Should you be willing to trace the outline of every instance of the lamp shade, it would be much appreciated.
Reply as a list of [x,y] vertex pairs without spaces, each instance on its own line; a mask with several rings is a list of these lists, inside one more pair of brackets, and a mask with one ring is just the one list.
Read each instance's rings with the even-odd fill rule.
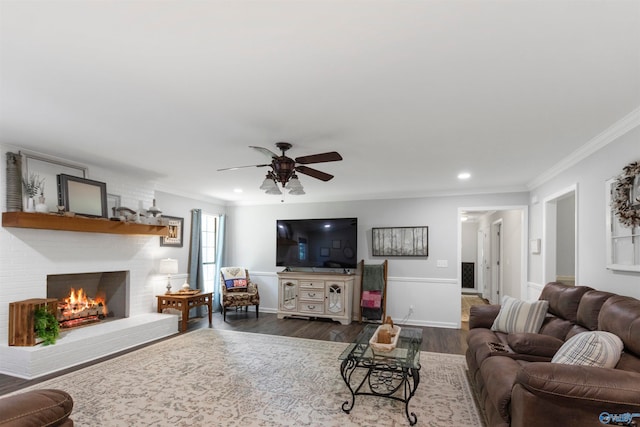
[[262,190],[268,190],[273,188],[277,186],[276,185],[272,178],[268,175],[267,176],[260,187],[258,187]]
[[302,195],[306,194],[303,188],[301,187],[299,188],[294,188],[289,191],[289,194],[294,195]]
[[292,178],[290,180],[286,185],[285,188],[292,190],[297,189],[301,189],[303,188],[296,174],[293,174]]
[[176,259],[166,258],[168,259],[161,259],[160,262],[159,269],[159,273],[164,274],[174,274],[178,273],[178,260]]

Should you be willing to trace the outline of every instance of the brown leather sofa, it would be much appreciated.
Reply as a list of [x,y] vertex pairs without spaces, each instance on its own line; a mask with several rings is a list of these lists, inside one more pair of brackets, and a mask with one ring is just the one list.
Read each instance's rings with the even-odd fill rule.
[[69,417],[72,411],[73,405],[73,401],[70,395],[62,390],[48,389],[34,390],[6,397],[0,399],[0,427],[28,427],[55,426],[71,427],[75,424]]
[[[473,306],[470,313],[467,358],[470,376],[480,403],[484,410],[489,426],[571,426],[640,425],[640,301],[630,297],[620,296],[582,286],[570,287],[557,283],[549,283],[544,288],[539,299],[549,301],[548,313],[538,333],[505,333],[492,331],[491,327],[500,309],[499,305]],[[553,356],[566,340],[581,332],[594,330],[606,331],[616,334],[624,344],[623,354],[614,369],[550,363]]]

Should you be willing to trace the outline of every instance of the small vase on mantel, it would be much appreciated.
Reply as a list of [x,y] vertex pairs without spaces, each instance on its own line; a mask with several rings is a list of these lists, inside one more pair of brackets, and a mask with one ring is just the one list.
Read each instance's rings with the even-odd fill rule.
[[46,199],[45,199],[44,195],[41,194],[38,198],[38,202],[35,206],[35,211],[41,213],[46,213],[48,212],[48,208],[45,202]]
[[27,197],[26,202],[24,209],[25,212],[34,212],[36,211],[35,206],[35,199],[32,197]]

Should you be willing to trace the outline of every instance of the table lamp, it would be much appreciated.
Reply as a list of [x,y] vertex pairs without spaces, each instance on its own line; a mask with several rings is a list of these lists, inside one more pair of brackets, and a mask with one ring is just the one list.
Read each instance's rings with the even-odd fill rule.
[[166,294],[171,294],[171,275],[178,273],[178,260],[176,259],[166,258],[168,259],[160,259],[159,272],[161,274],[167,274],[167,280],[168,278],[167,286],[167,290]]

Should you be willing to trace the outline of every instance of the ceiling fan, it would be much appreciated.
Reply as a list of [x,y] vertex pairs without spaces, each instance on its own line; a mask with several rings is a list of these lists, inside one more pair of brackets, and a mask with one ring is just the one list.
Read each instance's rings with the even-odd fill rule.
[[[269,190],[269,188],[265,188],[267,179],[277,183],[281,183],[284,189],[287,183],[292,184],[295,179],[294,187],[302,188],[295,174],[297,172],[326,182],[332,179],[333,175],[309,167],[304,165],[310,164],[337,161],[343,160],[341,155],[335,151],[299,157],[293,159],[285,155],[286,151],[292,147],[292,144],[285,142],[278,142],[275,144],[281,151],[281,156],[266,148],[255,146],[249,146],[254,149],[271,158],[271,163],[243,166],[218,169],[218,171],[232,170],[251,167],[265,167],[269,166],[273,169],[267,174],[267,178],[260,188]],[[292,191],[293,194],[304,194],[304,192],[298,192],[296,193]],[[289,183],[290,179],[293,182]]]

